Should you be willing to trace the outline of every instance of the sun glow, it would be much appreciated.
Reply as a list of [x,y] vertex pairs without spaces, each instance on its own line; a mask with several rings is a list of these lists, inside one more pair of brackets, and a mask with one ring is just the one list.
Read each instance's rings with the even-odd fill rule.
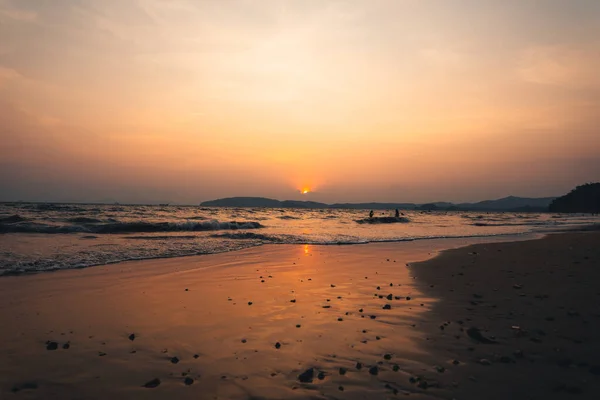
[[310,191],[310,189],[308,188],[303,188],[302,190],[301,188],[301,193],[304,194],[308,194]]

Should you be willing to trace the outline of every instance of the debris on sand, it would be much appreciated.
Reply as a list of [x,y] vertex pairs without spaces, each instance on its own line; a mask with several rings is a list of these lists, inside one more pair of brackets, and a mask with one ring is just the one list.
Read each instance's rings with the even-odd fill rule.
[[155,378],[143,385],[143,387],[148,388],[155,388],[159,386],[161,382],[160,379],[156,378]]
[[46,349],[49,350],[56,350],[58,347],[58,343],[53,341],[47,341],[46,344]]
[[496,341],[491,339],[484,336],[479,329],[475,327],[472,327],[467,329],[467,335],[472,339],[481,343],[486,344],[493,344],[497,343]]
[[137,336],[133,333],[131,333],[128,337],[130,341],[134,341],[136,337]]
[[309,368],[298,376],[298,380],[303,383],[312,383],[314,375],[314,368]]

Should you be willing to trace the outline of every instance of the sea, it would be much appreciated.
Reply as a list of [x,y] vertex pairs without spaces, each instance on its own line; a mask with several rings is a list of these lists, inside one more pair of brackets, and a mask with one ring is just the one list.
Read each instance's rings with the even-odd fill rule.
[[339,209],[216,208],[191,206],[117,205],[79,204],[3,203],[0,207],[0,276],[96,266],[124,261],[208,254],[235,251],[251,247],[272,244],[354,245],[376,242],[396,242],[445,238],[460,238],[543,233],[571,229],[600,223],[600,217],[582,214],[483,212],[403,211],[399,219],[394,217],[394,210],[375,212],[374,218],[369,218],[369,210]]

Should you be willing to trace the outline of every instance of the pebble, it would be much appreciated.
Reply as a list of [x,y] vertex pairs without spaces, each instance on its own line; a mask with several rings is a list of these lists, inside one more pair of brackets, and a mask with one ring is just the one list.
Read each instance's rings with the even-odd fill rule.
[[188,386],[193,384],[194,383],[194,379],[189,377],[186,377],[184,380],[184,384]]
[[49,341],[47,342],[46,343],[46,349],[49,350],[56,350],[58,348],[58,344],[57,342]]
[[485,366],[489,366],[493,363],[487,359],[481,359],[477,362],[480,362],[478,363]]
[[155,388],[159,386],[161,382],[160,379],[156,378],[152,380],[143,385],[143,387],[148,388]]
[[282,345],[278,342],[276,342],[275,347],[277,349],[279,349],[281,346]]
[[313,381],[314,373],[314,368],[309,368],[298,376],[298,380],[303,383],[310,383]]
[[133,333],[131,333],[128,337],[130,341],[134,341],[136,337],[137,336]]
[[379,370],[377,366],[374,366],[369,369],[369,373],[372,375],[378,375]]
[[176,364],[180,361],[178,358],[179,357],[172,357],[170,360],[171,363]]
[[390,310],[391,309],[391,305],[389,304],[387,304],[383,306],[382,309],[386,310]]
[[341,375],[345,375],[347,371],[347,369],[343,367],[340,367],[339,370],[339,374]]

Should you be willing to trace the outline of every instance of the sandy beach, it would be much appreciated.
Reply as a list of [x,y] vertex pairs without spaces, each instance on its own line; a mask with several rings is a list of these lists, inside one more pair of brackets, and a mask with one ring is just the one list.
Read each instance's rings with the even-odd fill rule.
[[381,399],[398,397],[460,399],[499,398],[547,399],[577,394],[577,398],[597,398],[600,348],[596,333],[600,320],[598,279],[599,233],[553,235],[540,240],[520,241],[526,237],[433,240],[344,246],[271,245],[229,253],[183,258],[151,260],[25,276],[0,278],[0,398],[89,399],[114,398],[250,399],[313,398]]

